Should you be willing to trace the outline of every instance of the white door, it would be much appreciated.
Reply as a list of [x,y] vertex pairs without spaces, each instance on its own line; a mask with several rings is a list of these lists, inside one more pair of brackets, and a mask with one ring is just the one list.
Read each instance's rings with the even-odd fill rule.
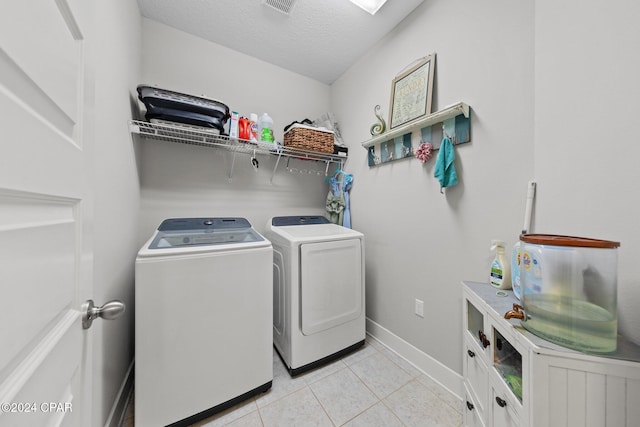
[[87,31],[91,30],[92,2],[80,0],[4,0],[0,19],[0,416],[0,426],[90,426],[91,377],[89,332],[82,329],[81,306],[90,295],[92,253],[90,233],[91,199],[89,174],[91,163],[91,94],[90,51],[87,47]]

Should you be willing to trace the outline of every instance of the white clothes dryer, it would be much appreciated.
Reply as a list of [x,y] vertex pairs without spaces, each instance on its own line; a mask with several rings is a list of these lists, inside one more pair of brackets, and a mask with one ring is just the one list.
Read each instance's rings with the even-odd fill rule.
[[364,237],[362,233],[331,223],[323,216],[288,216],[272,218],[264,234],[273,244],[273,337],[274,345],[292,377],[328,362],[356,349],[364,344],[365,333]]
[[232,406],[238,402],[270,389],[273,377],[272,365],[273,359],[271,323],[272,315],[272,245],[243,218],[182,218],[165,220],[138,253],[135,269],[135,426],[186,426]]

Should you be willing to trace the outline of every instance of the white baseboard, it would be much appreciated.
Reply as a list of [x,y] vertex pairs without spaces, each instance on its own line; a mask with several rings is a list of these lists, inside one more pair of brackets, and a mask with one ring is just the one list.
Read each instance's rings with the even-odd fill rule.
[[366,322],[366,330],[369,335],[384,345],[392,351],[404,359],[420,371],[445,388],[461,400],[463,395],[463,377],[438,361],[367,317]]
[[127,406],[130,400],[134,385],[134,360],[132,360],[127,371],[108,417],[105,423],[105,427],[120,427],[123,423],[126,412]]

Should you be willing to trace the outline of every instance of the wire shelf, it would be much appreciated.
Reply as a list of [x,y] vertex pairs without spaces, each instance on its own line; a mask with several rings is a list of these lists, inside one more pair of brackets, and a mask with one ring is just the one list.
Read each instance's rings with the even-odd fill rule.
[[271,143],[260,143],[234,138],[219,134],[217,130],[210,130],[206,128],[163,122],[153,123],[145,121],[130,120],[129,124],[131,132],[150,139],[169,142],[217,148],[239,153],[252,154],[271,155],[318,161],[329,163],[342,163],[348,158],[343,155],[323,153],[291,148]]

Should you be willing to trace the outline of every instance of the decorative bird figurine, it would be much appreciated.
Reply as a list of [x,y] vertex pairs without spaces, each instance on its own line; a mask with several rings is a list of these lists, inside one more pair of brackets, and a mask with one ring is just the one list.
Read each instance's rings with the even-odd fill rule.
[[386,125],[385,121],[378,112],[381,108],[379,104],[374,107],[374,113],[377,118],[379,122],[371,126],[370,131],[371,135],[374,136],[380,135],[386,131]]

